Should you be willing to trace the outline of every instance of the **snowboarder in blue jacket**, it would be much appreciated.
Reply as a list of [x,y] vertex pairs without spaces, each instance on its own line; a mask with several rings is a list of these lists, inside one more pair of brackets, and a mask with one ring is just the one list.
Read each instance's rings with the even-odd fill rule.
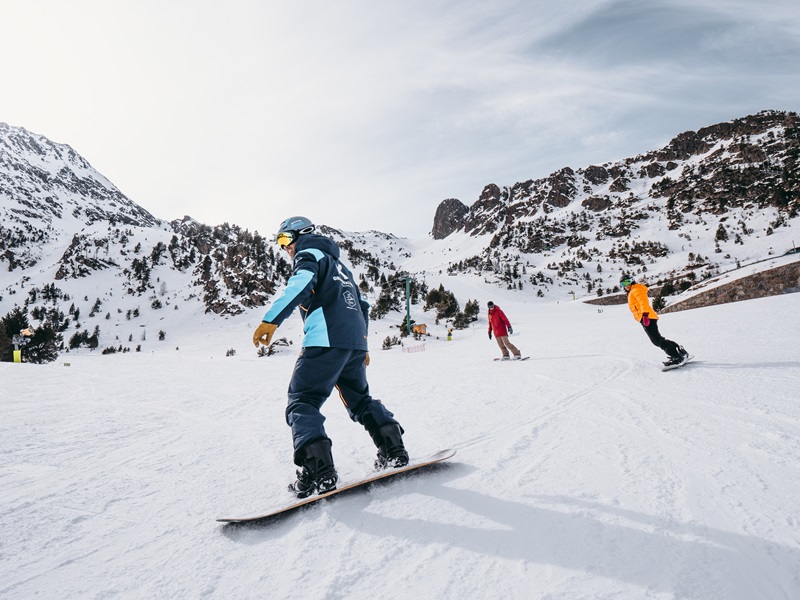
[[287,423],[292,428],[295,464],[300,467],[296,481],[288,487],[299,498],[334,490],[338,479],[331,451],[332,443],[323,426],[325,419],[320,410],[335,386],[351,419],[363,425],[378,448],[377,468],[406,466],[409,458],[402,439],[403,430],[391,412],[379,401],[371,397],[366,375],[369,359],[367,338],[369,305],[361,295],[351,272],[340,260],[340,249],[332,239],[315,233],[315,225],[307,217],[288,218],[281,224],[276,239],[278,245],[288,253],[293,262],[293,272],[284,291],[271,305],[253,336],[254,345],[269,345],[276,328],[298,307],[304,322],[304,340],[288,389]]

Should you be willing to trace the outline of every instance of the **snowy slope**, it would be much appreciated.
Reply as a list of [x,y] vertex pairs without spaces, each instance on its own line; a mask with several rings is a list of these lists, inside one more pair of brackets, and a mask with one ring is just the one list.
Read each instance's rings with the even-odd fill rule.
[[[447,468],[378,485],[258,527],[221,527],[214,518],[263,511],[288,500],[285,486],[292,476],[290,432],[284,421],[285,392],[300,340],[300,320],[295,316],[278,330],[295,342],[285,353],[257,359],[248,339],[263,310],[229,318],[170,324],[170,342],[141,353],[106,356],[77,352],[44,366],[0,363],[2,418],[0,422],[0,597],[72,600],[91,598],[734,598],[800,598],[800,403],[797,294],[664,315],[661,331],[699,357],[683,370],[660,372],[661,351],[651,346],[625,307],[597,308],[577,302],[535,303],[461,277],[448,279],[459,298],[495,299],[514,323],[513,342],[533,358],[525,363],[496,363],[497,347],[487,339],[485,316],[450,342],[430,337],[423,352],[379,351],[392,319],[373,325],[371,389],[401,419],[412,456],[423,456],[447,446],[459,450]],[[324,408],[338,468],[343,479],[368,472],[374,452],[368,437],[332,398]]]

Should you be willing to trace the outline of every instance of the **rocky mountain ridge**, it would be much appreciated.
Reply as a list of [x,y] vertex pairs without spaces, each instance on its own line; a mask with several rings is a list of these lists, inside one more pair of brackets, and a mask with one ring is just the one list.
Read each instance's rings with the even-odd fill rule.
[[[614,279],[600,274],[606,263],[616,271],[647,272],[652,279],[669,279],[689,275],[707,277],[738,262],[751,261],[794,246],[785,235],[767,244],[764,239],[795,222],[800,210],[800,117],[794,112],[766,111],[754,115],[679,134],[664,148],[620,161],[576,169],[566,167],[542,179],[523,181],[504,187],[489,183],[469,208],[457,199],[445,199],[436,211],[432,231],[434,239],[445,239],[455,234],[487,237],[482,253],[450,264],[451,273],[492,273],[512,285],[583,281],[587,293],[602,293],[614,288]],[[529,277],[508,276],[509,271],[523,267],[539,270]],[[586,263],[594,263],[596,274],[585,268]]]
[[[121,292],[131,295],[153,294],[161,280],[180,279],[189,286],[184,298],[202,300],[206,311],[222,315],[233,315],[255,306],[262,306],[289,275],[290,265],[274,245],[259,234],[227,223],[212,228],[189,217],[169,222],[158,219],[129,199],[69,146],[52,142],[43,136],[0,122],[0,270],[12,274],[0,281],[7,281],[5,293],[15,293],[15,273],[23,284],[30,269],[49,272],[48,282],[65,283],[109,270],[123,280]],[[370,257],[351,244],[350,249],[359,260],[368,260],[379,271],[387,262]],[[346,235],[329,229],[330,234],[344,240]]]
[[[704,213],[721,214],[733,207],[754,203],[760,207],[775,206],[792,218],[798,213],[798,154],[800,150],[800,118],[793,112],[765,111],[754,115],[679,134],[664,148],[618,162],[577,169],[566,167],[543,179],[518,182],[502,189],[495,184],[488,184],[474,203],[468,207],[456,199],[445,199],[437,209],[432,230],[434,239],[442,239],[459,230],[475,235],[495,233],[538,215],[547,215],[578,202],[581,209],[596,213],[603,213],[622,204],[629,208],[644,200],[666,198],[668,202],[668,215],[672,228],[678,228],[687,213],[699,214]],[[604,231],[608,235],[630,233],[630,229]]]
[[41,259],[41,250],[58,239],[58,230],[64,222],[77,222],[81,227],[89,226],[98,221],[141,227],[159,227],[161,222],[144,209],[132,202],[69,146],[52,142],[43,136],[0,122],[0,196],[6,199],[0,206],[0,216],[3,225],[0,240],[0,255],[8,264],[9,269],[34,266]]

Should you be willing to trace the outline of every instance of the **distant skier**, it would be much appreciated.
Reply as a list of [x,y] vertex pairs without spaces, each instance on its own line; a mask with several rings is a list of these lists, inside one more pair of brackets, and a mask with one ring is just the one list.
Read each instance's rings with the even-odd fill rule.
[[332,239],[314,233],[315,225],[305,217],[292,217],[281,223],[276,239],[278,245],[288,253],[293,262],[293,273],[283,293],[273,302],[253,336],[253,344],[268,346],[277,327],[298,307],[304,322],[303,347],[296,362],[288,391],[287,422],[292,429],[295,464],[301,467],[289,489],[299,498],[336,489],[338,477],[331,452],[332,443],[323,426],[325,418],[319,410],[335,386],[351,419],[363,425],[378,448],[377,468],[406,466],[409,458],[402,439],[403,430],[390,411],[379,401],[370,396],[365,367],[369,364],[367,337],[369,304],[361,296],[352,274],[339,260],[340,249]]
[[626,292],[629,308],[637,322],[641,323],[651,342],[666,352],[670,359],[663,363],[666,368],[679,366],[686,362],[689,357],[688,352],[680,345],[663,337],[658,330],[658,315],[649,303],[647,286],[641,283],[636,283],[632,276],[628,274],[622,274],[620,284]]
[[513,329],[508,319],[503,311],[491,301],[487,302],[488,312],[488,323],[489,321],[488,334],[490,340],[494,334],[496,341],[502,352],[502,360],[510,360],[509,352],[513,355],[513,359],[518,360],[522,358],[520,351],[508,340],[508,335],[513,333]]

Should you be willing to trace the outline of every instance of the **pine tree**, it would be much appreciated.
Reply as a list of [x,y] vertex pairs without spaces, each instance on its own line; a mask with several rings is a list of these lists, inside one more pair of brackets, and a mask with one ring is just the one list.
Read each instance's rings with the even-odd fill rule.
[[25,348],[24,352],[27,359],[30,363],[42,364],[54,361],[58,358],[59,352],[59,348],[63,341],[63,337],[47,322],[35,330],[30,342]]
[[26,313],[21,307],[17,306],[0,320],[0,326],[5,332],[8,338],[12,339],[14,335],[18,335],[23,330],[29,327],[29,322]]

